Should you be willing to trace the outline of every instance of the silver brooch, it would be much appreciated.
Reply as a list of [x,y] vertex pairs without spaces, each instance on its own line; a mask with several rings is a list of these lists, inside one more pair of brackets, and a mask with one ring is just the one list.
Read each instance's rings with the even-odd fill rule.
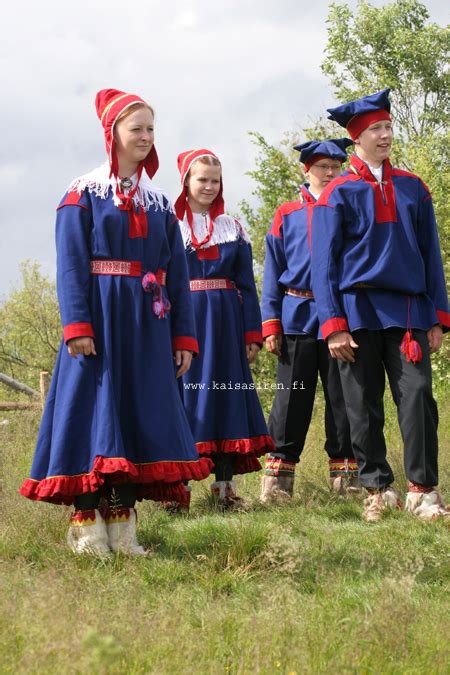
[[122,179],[121,179],[120,183],[121,189],[122,191],[126,189],[130,189],[132,186],[132,182],[130,178],[126,177]]

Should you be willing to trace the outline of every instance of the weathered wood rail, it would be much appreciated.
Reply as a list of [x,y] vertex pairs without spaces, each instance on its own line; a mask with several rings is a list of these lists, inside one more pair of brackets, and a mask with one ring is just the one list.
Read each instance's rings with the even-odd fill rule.
[[44,371],[40,373],[40,391],[37,391],[26,385],[0,372],[0,382],[13,389],[27,395],[34,400],[26,402],[6,401],[0,401],[0,411],[14,410],[35,409],[43,408],[45,404],[50,382],[50,374]]

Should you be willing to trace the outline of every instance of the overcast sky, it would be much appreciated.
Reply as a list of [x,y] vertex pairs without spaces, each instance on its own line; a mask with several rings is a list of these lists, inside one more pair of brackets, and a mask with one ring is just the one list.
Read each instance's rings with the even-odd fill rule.
[[[157,0],[69,2],[42,0],[32,4],[6,3],[2,11],[0,51],[3,99],[1,110],[3,138],[0,166],[1,212],[0,297],[9,291],[18,278],[19,261],[30,258],[41,262],[45,271],[55,276],[54,232],[55,209],[70,180],[102,163],[106,159],[102,130],[95,113],[94,100],[97,90],[110,87],[141,95],[156,109],[156,145],[161,163],[155,182],[174,198],[178,195],[179,181],[175,158],[180,151],[201,146],[214,150],[222,159],[224,170],[224,193],[227,210],[235,211],[241,198],[249,198],[254,185],[245,174],[254,167],[255,150],[247,137],[250,130],[260,131],[269,141],[277,143],[287,130],[300,129],[302,124],[318,116],[335,101],[320,66],[326,42],[326,21],[329,1],[293,0]],[[443,25],[449,20],[443,0],[425,0],[432,20]],[[376,7],[387,3],[382,0],[371,0]],[[355,8],[356,0],[345,3]]]

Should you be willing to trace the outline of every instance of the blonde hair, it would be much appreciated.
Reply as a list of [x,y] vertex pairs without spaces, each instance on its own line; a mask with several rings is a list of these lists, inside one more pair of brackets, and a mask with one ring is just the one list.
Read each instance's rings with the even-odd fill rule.
[[149,109],[153,116],[155,116],[154,109],[148,104],[144,102],[135,102],[121,112],[115,121],[114,126],[125,119],[137,110],[143,107]]
[[189,178],[190,178],[190,174],[192,169],[195,164],[200,163],[210,166],[219,166],[221,169],[221,162],[216,157],[209,155],[205,155],[193,161],[185,177],[184,181],[184,185],[186,185]]
[[208,165],[213,166],[221,166],[221,163],[218,158],[215,157],[211,155],[205,155],[195,160],[192,164],[190,168],[192,168],[192,166],[198,162]]

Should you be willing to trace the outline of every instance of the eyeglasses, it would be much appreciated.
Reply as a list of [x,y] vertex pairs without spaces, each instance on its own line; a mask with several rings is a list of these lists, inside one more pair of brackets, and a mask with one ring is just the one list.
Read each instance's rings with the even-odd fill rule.
[[322,164],[317,163],[313,165],[314,167],[327,172],[330,171],[338,171],[342,168],[340,164],[336,165]]

